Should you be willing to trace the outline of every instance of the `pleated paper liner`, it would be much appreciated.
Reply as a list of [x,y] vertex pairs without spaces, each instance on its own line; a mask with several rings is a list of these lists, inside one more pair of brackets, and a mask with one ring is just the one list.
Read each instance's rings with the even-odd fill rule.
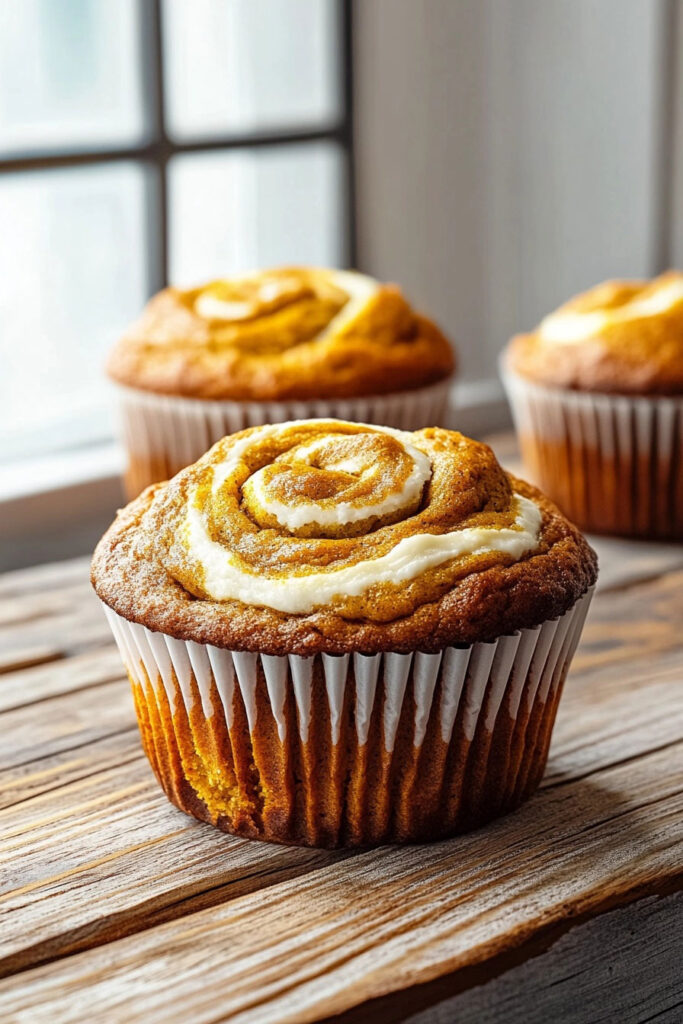
[[212,445],[223,437],[249,427],[309,418],[332,418],[383,425],[410,431],[426,426],[443,425],[446,414],[451,379],[409,391],[361,398],[296,402],[240,402],[193,399],[157,394],[117,385],[120,419],[127,456],[126,487],[129,498],[133,498],[151,483],[168,479],[203,455]]
[[328,655],[279,657],[235,652],[175,639],[123,619],[104,607],[130,678],[145,752],[168,798],[182,810],[236,835],[298,845],[336,847],[434,839],[472,828],[519,805],[533,793],[542,777],[562,686],[580,636],[592,594],[590,590],[561,617],[492,642],[449,648],[437,654]]
[[683,539],[683,398],[616,396],[543,387],[514,374],[503,363],[502,374],[512,408],[522,454],[530,477],[581,528],[594,532],[645,538]]

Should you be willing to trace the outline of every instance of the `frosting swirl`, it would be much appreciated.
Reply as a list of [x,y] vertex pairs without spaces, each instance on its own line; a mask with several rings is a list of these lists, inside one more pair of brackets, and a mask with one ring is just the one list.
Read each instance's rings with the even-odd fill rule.
[[321,268],[287,267],[252,273],[238,278],[215,280],[194,289],[167,288],[151,299],[141,317],[118,343],[108,358],[108,373],[120,383],[137,388],[192,397],[245,401],[300,400],[371,395],[416,388],[443,380],[453,372],[454,360],[450,344],[434,323],[414,311],[399,289],[357,272]]
[[683,272],[670,271],[650,281],[607,281],[573,298],[544,318],[535,331],[513,337],[508,348],[505,363],[512,371],[540,384],[597,392],[650,396],[683,394]]
[[608,298],[606,287],[594,290],[589,297],[584,295],[580,301],[575,300],[543,319],[537,332],[543,341],[556,344],[569,344],[590,339],[614,326],[621,325],[666,314],[683,301],[683,275],[669,273],[644,286],[623,283],[617,295],[613,285]]
[[[242,341],[250,347],[264,342],[269,346],[286,348],[310,340],[322,341],[347,327],[361,314],[380,290],[379,282],[358,272],[334,270],[288,269],[284,268],[259,273],[232,280],[219,280],[188,293],[186,301],[202,319],[213,322],[217,336],[227,342],[238,343]],[[289,318],[290,331],[270,331],[269,319],[278,317],[283,320],[283,313]]]
[[536,502],[513,492],[509,480],[487,447],[453,432],[433,428],[412,433],[334,420],[307,420],[256,428],[222,439],[201,461],[185,470],[157,494],[147,513],[159,560],[171,577],[197,598],[218,602],[235,601],[295,616],[328,607],[344,618],[383,622],[409,615],[420,605],[437,600],[467,574],[517,561],[538,549],[542,516]]

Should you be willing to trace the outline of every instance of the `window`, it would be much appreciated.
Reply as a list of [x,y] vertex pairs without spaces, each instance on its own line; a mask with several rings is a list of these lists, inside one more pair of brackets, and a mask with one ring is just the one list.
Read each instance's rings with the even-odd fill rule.
[[285,262],[351,265],[354,259],[350,109],[350,3],[337,0],[116,0],[24,0],[0,5],[0,214],[4,237],[0,250],[0,460],[100,442],[111,436],[110,399],[102,371],[106,351],[154,292],[169,281],[186,284],[214,275]]

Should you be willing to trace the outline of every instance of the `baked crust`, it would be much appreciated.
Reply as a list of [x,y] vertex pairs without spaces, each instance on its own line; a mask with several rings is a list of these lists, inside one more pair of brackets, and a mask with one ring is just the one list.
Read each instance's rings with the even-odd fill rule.
[[[100,598],[122,617],[173,637],[237,651],[256,651],[272,655],[322,653],[437,651],[449,646],[487,641],[563,614],[596,581],[596,556],[576,528],[537,489],[502,472],[489,447],[435,427],[404,436],[431,456],[436,467],[421,510],[409,509],[403,522],[370,523],[365,537],[345,537],[310,541],[317,567],[321,565],[319,549],[333,560],[344,559],[355,565],[366,542],[376,554],[414,532],[443,533],[474,523],[496,529],[509,526],[513,491],[533,501],[542,512],[536,547],[519,561],[477,554],[458,561],[457,572],[446,578],[441,569],[393,590],[386,584],[376,597],[381,616],[353,612],[355,606],[323,607],[306,614],[291,614],[235,600],[212,600],[194,563],[177,552],[184,527],[181,515],[191,502],[217,506],[208,516],[227,508],[226,521],[213,530],[231,550],[253,558],[252,571],[268,576],[269,563],[275,576],[283,571],[271,552],[283,551],[282,559],[296,557],[309,541],[298,537],[274,537],[282,548],[272,548],[274,530],[254,525],[239,551],[239,526],[253,510],[230,513],[227,498],[221,506],[209,493],[214,467],[222,464],[234,446],[258,435],[263,428],[254,428],[221,441],[204,458],[166,484],[154,485],[123,510],[97,546],[92,565],[92,582]],[[277,429],[293,434],[297,445],[306,429],[322,430],[320,421],[304,421]],[[372,428],[336,423],[352,438]],[[281,456],[277,446],[270,452],[271,463]],[[395,458],[387,455],[390,469]],[[392,600],[398,612],[392,615]]]
[[[635,395],[683,395],[683,273],[671,271],[651,281],[608,281],[570,300],[542,323],[536,331],[514,337],[507,350],[506,360],[513,371],[538,383],[561,388],[607,393]],[[584,320],[586,335],[577,340],[557,342],[552,329],[586,314],[605,314],[605,318],[591,330],[589,319]],[[641,303],[657,302],[657,296],[668,292],[675,300],[658,312],[640,315]],[[622,317],[630,302],[636,316]]]
[[[215,281],[196,289],[167,288],[152,298],[139,319],[115,346],[107,362],[108,375],[122,385],[155,392],[204,399],[248,401],[308,400],[377,395],[418,388],[447,378],[456,364],[450,343],[432,321],[414,312],[397,287],[379,284],[360,274],[304,268],[282,268],[231,281]],[[354,308],[349,320],[337,315]]]

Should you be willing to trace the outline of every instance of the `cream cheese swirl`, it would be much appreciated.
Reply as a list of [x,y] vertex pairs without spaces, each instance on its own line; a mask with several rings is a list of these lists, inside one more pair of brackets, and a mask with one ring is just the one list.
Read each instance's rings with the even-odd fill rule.
[[366,308],[368,304],[379,292],[381,286],[375,279],[357,272],[331,269],[324,270],[320,269],[303,274],[301,281],[283,271],[277,275],[254,271],[230,282],[231,298],[225,298],[215,292],[221,283],[211,285],[199,293],[194,303],[195,313],[207,320],[229,322],[238,322],[250,319],[270,310],[275,304],[298,301],[315,282],[325,287],[336,289],[346,297],[341,308],[317,334],[313,340],[321,341],[346,329]]
[[683,275],[672,278],[668,277],[664,282],[657,281],[649,287],[645,293],[641,290],[628,300],[617,306],[582,312],[566,309],[561,309],[545,318],[540,325],[538,333],[542,341],[557,344],[568,344],[580,342],[599,335],[607,328],[611,326],[662,315],[683,301]]
[[354,620],[385,622],[413,613],[420,605],[439,600],[470,573],[516,561],[540,550],[542,513],[535,501],[513,492],[511,482],[488,447],[452,431],[433,428],[413,433],[337,420],[305,420],[252,428],[222,439],[201,461],[181,472],[157,495],[147,515],[161,560],[171,578],[196,597],[217,602],[235,601],[295,616],[327,608]]
[[232,555],[210,537],[203,516],[195,504],[189,507],[187,521],[187,539],[189,548],[204,570],[204,588],[213,599],[219,601],[234,599],[250,605],[263,606],[291,614],[307,613],[340,597],[363,595],[370,587],[383,583],[393,584],[413,579],[429,569],[461,557],[497,552],[508,555],[516,561],[537,546],[541,517],[539,509],[531,500],[515,494],[517,513],[513,529],[469,528],[445,534],[419,534],[403,539],[386,555],[356,563],[345,568],[282,579],[261,577],[241,569]]
[[416,603],[437,599],[470,571],[520,559],[538,549],[542,515],[535,502],[513,491],[489,449],[452,432],[435,429],[413,433],[334,420],[307,420],[255,428],[221,441],[197,464],[180,474],[161,498],[160,527],[172,518],[171,531],[159,529],[167,550],[164,560],[171,575],[199,597],[220,602],[235,601],[297,616],[330,607],[343,614],[381,620],[410,613]]

